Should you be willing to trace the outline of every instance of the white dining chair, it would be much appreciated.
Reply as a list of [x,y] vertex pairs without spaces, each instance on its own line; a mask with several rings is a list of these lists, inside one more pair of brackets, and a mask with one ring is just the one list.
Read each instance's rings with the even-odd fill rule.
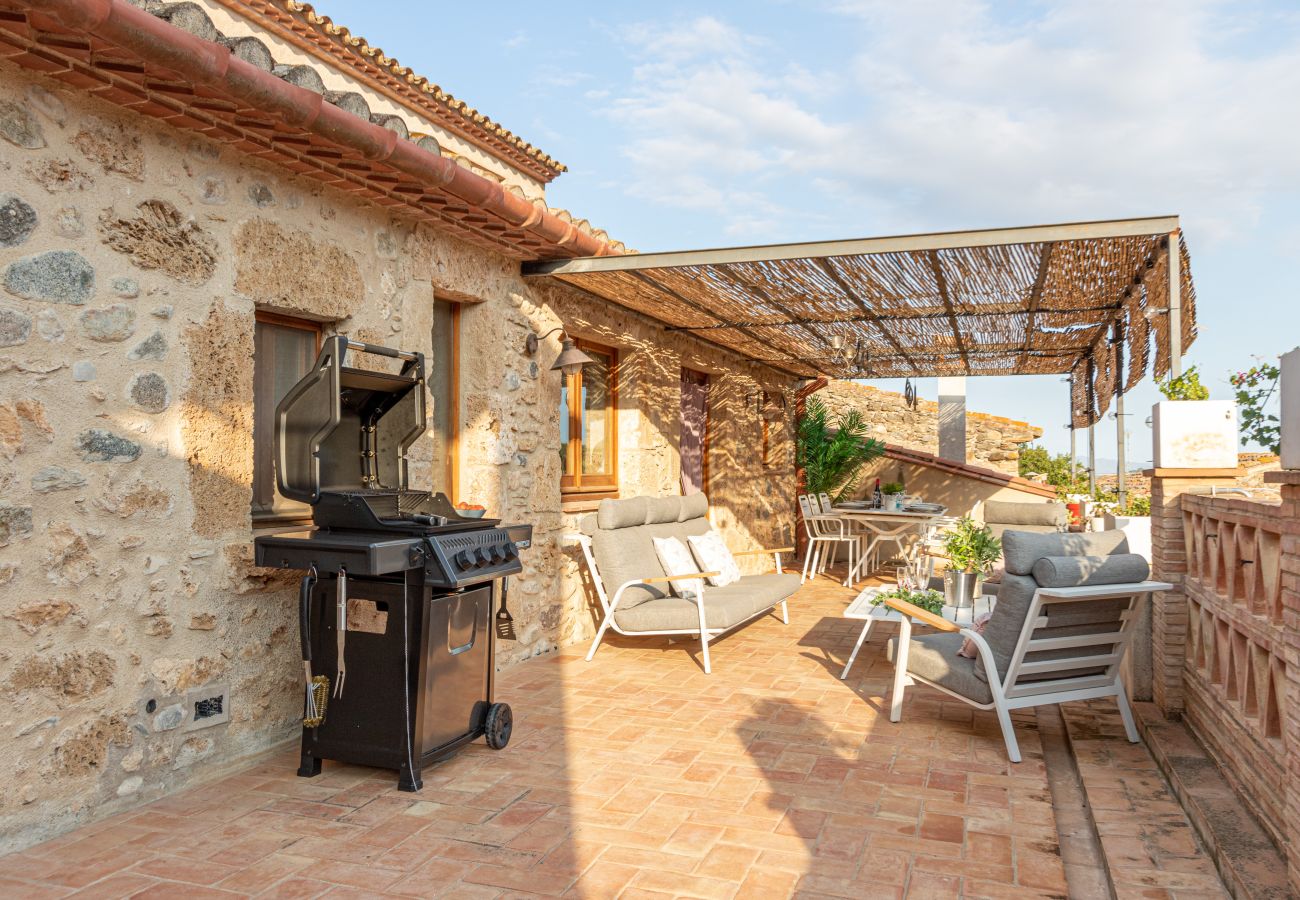
[[810,578],[823,571],[833,562],[837,550],[842,545],[847,546],[848,560],[848,571],[844,584],[848,586],[860,546],[860,539],[846,519],[837,515],[824,513],[817,495],[799,495],[799,504],[808,542],[808,547],[805,557],[801,581],[805,582]]

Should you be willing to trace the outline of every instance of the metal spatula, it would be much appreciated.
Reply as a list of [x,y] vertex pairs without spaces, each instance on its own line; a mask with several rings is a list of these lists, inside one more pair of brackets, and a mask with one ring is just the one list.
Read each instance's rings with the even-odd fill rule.
[[496,621],[496,632],[498,639],[509,640],[516,640],[517,636],[515,630],[513,617],[507,608],[507,598],[509,583],[509,578],[504,576],[501,580],[500,590],[501,602],[495,617]]

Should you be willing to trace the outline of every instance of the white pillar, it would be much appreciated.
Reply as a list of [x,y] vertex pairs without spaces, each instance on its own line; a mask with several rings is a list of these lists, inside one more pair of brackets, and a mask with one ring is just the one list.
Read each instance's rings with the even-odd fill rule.
[[966,377],[938,377],[939,411],[939,457],[963,463],[967,461],[966,416]]
[[1300,469],[1300,348],[1296,348],[1281,357],[1280,368],[1280,445],[1281,465],[1282,469]]

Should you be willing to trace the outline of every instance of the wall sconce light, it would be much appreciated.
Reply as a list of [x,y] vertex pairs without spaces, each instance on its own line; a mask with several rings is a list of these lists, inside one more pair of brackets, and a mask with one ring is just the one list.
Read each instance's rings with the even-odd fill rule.
[[578,374],[584,365],[595,362],[591,358],[576,347],[575,342],[562,327],[556,327],[540,336],[533,331],[526,336],[525,351],[528,356],[535,356],[541,340],[558,332],[561,336],[561,350],[554,363],[550,368],[553,371],[560,370],[566,377]]

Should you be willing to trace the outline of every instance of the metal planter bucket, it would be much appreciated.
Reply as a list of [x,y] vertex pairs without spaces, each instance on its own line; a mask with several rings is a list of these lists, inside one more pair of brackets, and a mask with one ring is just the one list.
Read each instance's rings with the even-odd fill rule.
[[983,578],[981,573],[974,572],[970,573],[949,570],[944,575],[944,587],[945,605],[960,609],[971,608],[974,604],[974,599],[980,590]]

